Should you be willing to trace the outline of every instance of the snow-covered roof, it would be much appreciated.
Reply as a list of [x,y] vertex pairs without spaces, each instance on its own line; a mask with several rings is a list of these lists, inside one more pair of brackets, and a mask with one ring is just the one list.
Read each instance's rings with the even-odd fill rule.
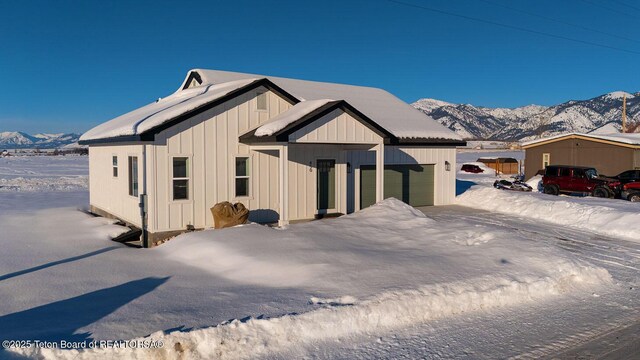
[[247,78],[214,85],[201,86],[178,91],[167,97],[161,99],[101,124],[93,128],[81,136],[80,141],[139,135],[193,109],[197,108],[259,80],[255,78]]
[[326,99],[303,101],[295,105],[290,109],[276,116],[260,126],[256,129],[254,135],[259,137],[266,136],[270,136],[286,127],[290,124],[296,121],[330,102],[334,100]]
[[[382,127],[399,138],[413,138],[440,139],[462,141],[461,137],[436,121],[388,92],[378,88],[284,78],[251,74],[212,70],[194,69],[200,76],[203,84],[219,84],[248,78],[265,77],[297,98],[302,101],[329,99],[344,100]],[[187,82],[186,78],[181,87],[182,89]]]
[[530,141],[524,142],[523,141],[522,146],[526,147],[546,142],[568,137],[577,136],[601,140],[616,142],[623,144],[633,145],[640,146],[640,133],[619,133],[599,134],[587,133],[589,134],[577,133],[566,133],[562,134],[553,136]]
[[[299,102],[294,108],[298,111],[308,111],[327,99],[344,100],[371,120],[397,138],[439,140],[462,142],[462,138],[433,119],[382,89],[367,87],[292,79],[223,71],[195,69],[189,72],[179,89],[169,96],[120,116],[95,127],[81,136],[81,142],[118,138],[122,140],[141,135],[148,131],[169,124],[173,120],[184,114],[201,107],[259,81],[266,81],[279,88]],[[272,128],[293,120],[295,112],[287,112],[264,128],[257,133],[259,134],[271,132]],[[189,88],[186,83],[192,81],[194,74],[201,85]]]

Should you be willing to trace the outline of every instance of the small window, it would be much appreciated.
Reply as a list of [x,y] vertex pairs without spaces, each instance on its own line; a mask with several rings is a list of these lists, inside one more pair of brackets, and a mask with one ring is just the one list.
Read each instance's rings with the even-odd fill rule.
[[138,195],[138,158],[135,156],[129,156],[128,158],[129,186],[129,195],[137,197]]
[[116,156],[112,156],[112,176],[114,177],[118,177],[118,157]]
[[560,168],[559,175],[560,176],[570,177],[571,175],[571,169],[569,168]]
[[267,93],[265,92],[260,92],[257,94],[256,101],[256,106],[257,110],[268,110],[267,106]]
[[543,169],[547,167],[550,163],[550,153],[543,153],[542,160],[542,167]]
[[236,160],[235,183],[235,193],[236,197],[242,197],[249,196],[249,182],[250,178],[249,165],[249,157],[237,157]]
[[172,180],[173,196],[173,200],[187,200],[189,197],[189,159],[186,157],[173,157],[173,176]]

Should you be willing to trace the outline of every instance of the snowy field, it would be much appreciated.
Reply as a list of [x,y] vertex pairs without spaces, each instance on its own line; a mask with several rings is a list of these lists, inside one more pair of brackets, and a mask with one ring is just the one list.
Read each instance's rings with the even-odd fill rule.
[[[93,349],[12,348],[0,353],[0,357],[91,359],[266,358],[490,358],[551,356],[597,339],[600,334],[640,322],[638,284],[640,265],[640,243],[634,242],[640,222],[628,202],[513,193],[490,188],[495,176],[466,174],[459,182],[466,191],[458,199],[459,206],[414,209],[392,198],[353,215],[275,229],[252,224],[224,230],[208,230],[185,234],[151,250],[131,249],[108,240],[125,230],[110,221],[90,216],[77,209],[87,208],[87,157],[17,157],[0,160],[0,184],[10,185],[0,189],[0,295],[0,330],[2,340],[44,340],[56,343],[139,339],[157,349],[104,346]],[[459,153],[459,163],[476,160],[479,153]],[[604,214],[611,227],[593,221]]]

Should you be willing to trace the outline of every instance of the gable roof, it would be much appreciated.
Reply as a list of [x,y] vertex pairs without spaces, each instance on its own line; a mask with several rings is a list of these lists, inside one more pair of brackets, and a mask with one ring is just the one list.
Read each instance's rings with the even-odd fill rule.
[[[215,70],[195,69],[191,71],[200,75],[203,84],[217,84],[256,77],[265,77],[280,87],[285,89],[299,100],[310,100],[329,99],[344,100],[375,122],[398,138],[433,139],[462,141],[461,137],[422,112],[418,110],[386,91],[378,88],[331,83],[250,74]],[[187,84],[185,80],[182,85],[181,89]]]
[[525,142],[522,143],[522,147],[525,149],[568,139],[581,139],[605,143],[633,148],[640,148],[640,133],[621,133],[599,134],[587,133],[589,134],[577,133],[567,133]]
[[[191,70],[179,89],[169,96],[98,125],[81,136],[79,143],[84,145],[104,142],[153,140],[155,134],[169,127],[260,86],[264,86],[277,93],[292,104],[302,103],[324,99],[346,100],[348,106],[395,140],[402,139],[401,143],[416,144],[429,144],[464,145],[464,141],[456,134],[423,113],[383,90],[375,88],[338,84],[211,70]],[[194,87],[188,87],[194,78],[201,85]]]
[[266,79],[253,78],[233,81],[221,84],[200,86],[176,92],[167,97],[159,99],[152,103],[122,115],[99,125],[84,133],[80,138],[79,144],[83,145],[107,142],[153,140],[153,135],[179,122],[253,89],[264,86],[279,94],[291,103],[295,103],[298,100]]
[[305,126],[337,109],[341,109],[362,122],[367,127],[382,137],[386,143],[399,143],[398,139],[386,130],[374,122],[345,101],[339,100],[322,99],[316,100],[303,101],[295,105],[290,109],[278,115],[266,122],[240,136],[241,142],[263,142],[288,141],[289,135]]

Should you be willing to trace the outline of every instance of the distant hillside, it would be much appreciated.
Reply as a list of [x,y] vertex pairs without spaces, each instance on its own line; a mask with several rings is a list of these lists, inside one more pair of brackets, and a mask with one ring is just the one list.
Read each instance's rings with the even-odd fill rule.
[[17,132],[0,132],[0,149],[13,149],[36,148],[47,149],[60,148],[78,141],[80,136],[79,134],[70,133],[66,134],[62,133],[58,134],[52,134],[40,133],[33,136],[23,132]]
[[623,95],[627,95],[627,117],[629,122],[640,122],[640,92],[634,94],[617,91],[586,100],[574,100],[548,107],[536,105],[530,105],[512,109],[479,107],[468,104],[454,104],[432,99],[422,99],[417,101],[412,105],[450,129],[467,139],[508,140],[525,140],[534,139],[541,136],[554,135],[567,132],[580,132],[587,133],[597,129],[601,132],[605,129],[609,131],[621,128],[622,107]]

